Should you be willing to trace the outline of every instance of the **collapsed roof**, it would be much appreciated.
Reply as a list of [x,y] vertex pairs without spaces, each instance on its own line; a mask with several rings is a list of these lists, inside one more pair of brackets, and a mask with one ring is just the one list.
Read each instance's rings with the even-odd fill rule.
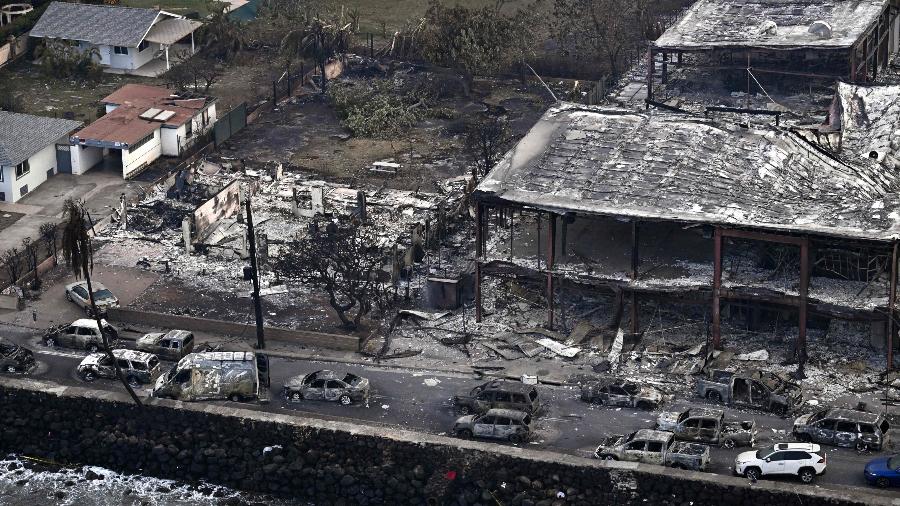
[[839,118],[841,154],[849,158],[864,158],[878,160],[889,169],[900,170],[900,160],[895,154],[900,145],[900,85],[882,86],[864,86],[839,82],[835,96],[835,104],[837,108],[832,114]]
[[665,32],[653,45],[658,48],[672,50],[704,50],[716,48],[743,47],[786,49],[807,47],[837,49],[851,47],[874,25],[889,6],[891,0],[698,0],[679,22]]
[[636,219],[733,226],[775,231],[816,234],[864,240],[887,241],[900,237],[900,196],[896,195],[900,176],[871,159],[843,161],[793,133],[774,127],[749,128],[722,124],[688,115],[657,111],[643,112],[561,103],[550,108],[521,141],[495,167],[476,189],[479,200],[531,207],[559,213],[569,212]]

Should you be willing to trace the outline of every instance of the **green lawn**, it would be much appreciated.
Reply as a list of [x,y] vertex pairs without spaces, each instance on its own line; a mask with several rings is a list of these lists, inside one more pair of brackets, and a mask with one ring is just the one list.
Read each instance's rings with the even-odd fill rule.
[[200,19],[205,17],[210,13],[207,0],[121,0],[120,5],[129,7],[150,8],[158,6],[163,10],[181,15],[194,11],[199,13]]
[[[360,13],[360,32],[371,32],[381,35],[383,23],[389,37],[393,31],[404,28],[407,22],[416,18],[420,18],[426,11],[429,4],[428,0],[343,0],[342,4],[349,10],[357,9]],[[496,0],[444,0],[443,3],[448,6],[459,5],[471,8],[495,5]],[[514,10],[531,4],[533,0],[507,0],[505,9]]]

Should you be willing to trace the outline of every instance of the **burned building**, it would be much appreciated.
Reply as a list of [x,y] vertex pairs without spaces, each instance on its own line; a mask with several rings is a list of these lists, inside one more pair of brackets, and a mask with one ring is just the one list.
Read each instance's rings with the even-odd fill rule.
[[[900,175],[885,159],[830,151],[794,131],[773,125],[747,127],[692,115],[659,110],[639,111],[560,103],[552,107],[476,188],[477,283],[480,288],[483,277],[512,275],[544,280],[548,326],[554,327],[555,301],[561,297],[560,284],[622,294],[629,308],[630,333],[641,333],[640,305],[664,300],[707,309],[711,345],[719,348],[728,337],[724,323],[726,315],[780,312],[796,337],[795,353],[804,359],[808,323],[827,326],[836,321],[862,322],[870,344],[884,349],[891,365],[897,324],[887,315],[895,313],[898,239],[900,235]],[[858,128],[871,129],[873,121],[851,121],[830,135],[847,137],[846,146],[860,144]],[[482,317],[481,289],[476,290],[478,318]],[[704,335],[698,332],[696,343],[703,343]]]
[[758,114],[778,115],[786,113],[817,118],[825,113],[835,82],[870,83],[881,81],[900,42],[899,2],[894,0],[698,0],[677,23],[651,44],[647,55],[647,102],[692,109],[709,114],[754,111]]

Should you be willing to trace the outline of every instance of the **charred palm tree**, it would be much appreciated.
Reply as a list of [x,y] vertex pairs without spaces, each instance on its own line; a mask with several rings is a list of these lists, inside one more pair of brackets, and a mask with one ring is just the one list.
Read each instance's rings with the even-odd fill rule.
[[334,23],[327,23],[319,19],[314,19],[299,29],[289,31],[283,38],[281,44],[281,52],[291,59],[296,57],[313,59],[321,74],[321,91],[325,94],[327,79],[327,64],[331,59],[340,57],[348,50],[352,33],[352,22],[340,27]]
[[91,279],[91,275],[93,267],[93,255],[91,239],[88,233],[89,224],[82,204],[71,199],[66,199],[63,209],[64,223],[62,242],[62,252],[67,265],[72,271],[76,279],[85,278],[92,314],[95,319],[101,334],[105,352],[112,363],[117,377],[137,405],[142,405],[141,401],[125,378],[113,354],[108,333],[104,330],[103,323],[95,302]]

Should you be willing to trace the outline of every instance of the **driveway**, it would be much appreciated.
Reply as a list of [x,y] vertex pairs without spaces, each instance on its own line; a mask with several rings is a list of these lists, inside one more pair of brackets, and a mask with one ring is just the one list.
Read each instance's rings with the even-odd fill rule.
[[81,199],[85,201],[92,218],[96,221],[105,216],[114,208],[118,207],[120,195],[124,192],[129,198],[141,190],[137,182],[123,180],[120,171],[97,167],[82,175],[58,174],[49,179],[16,203],[0,203],[0,214],[23,215],[5,228],[0,236],[0,253],[12,247],[20,247],[23,238],[27,237],[38,238],[40,225],[47,222],[60,223],[63,204],[67,198]]

